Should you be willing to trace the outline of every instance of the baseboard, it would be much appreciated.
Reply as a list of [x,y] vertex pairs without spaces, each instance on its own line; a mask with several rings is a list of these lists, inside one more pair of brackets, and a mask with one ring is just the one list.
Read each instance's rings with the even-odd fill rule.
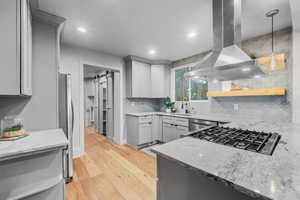
[[73,152],[73,158],[77,158],[83,156],[85,152],[83,152],[79,149],[74,149]]

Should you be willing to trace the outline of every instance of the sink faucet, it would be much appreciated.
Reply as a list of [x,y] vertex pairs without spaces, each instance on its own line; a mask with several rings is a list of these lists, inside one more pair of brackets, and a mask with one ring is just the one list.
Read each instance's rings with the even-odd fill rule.
[[185,112],[186,114],[191,113],[193,112],[191,111],[195,108],[191,107],[191,103],[188,101],[186,101],[185,104]]

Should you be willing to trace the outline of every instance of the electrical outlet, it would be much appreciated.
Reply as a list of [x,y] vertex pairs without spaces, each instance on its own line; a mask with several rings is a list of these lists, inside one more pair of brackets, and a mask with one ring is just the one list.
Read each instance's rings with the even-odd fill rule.
[[234,104],[234,111],[238,111],[239,109],[239,105],[238,104]]

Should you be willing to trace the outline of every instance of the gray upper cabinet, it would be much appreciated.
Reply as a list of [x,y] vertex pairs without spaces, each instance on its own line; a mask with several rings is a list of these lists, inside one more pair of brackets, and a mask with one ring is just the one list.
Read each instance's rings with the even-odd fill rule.
[[168,66],[159,64],[152,65],[145,62],[140,61],[132,60],[130,56],[125,58],[126,63],[126,67],[127,97],[134,98],[161,98],[169,96],[170,88],[170,69]]
[[150,64],[143,63],[135,61],[133,61],[132,64],[132,97],[151,97],[151,78],[150,76],[151,68]]
[[32,95],[32,74],[31,76],[32,70],[32,49],[31,16],[30,8],[28,0],[0,0],[0,17],[1,31],[0,44],[1,42],[0,51],[0,58],[1,62],[0,73],[0,95]]
[[166,97],[170,95],[170,69],[168,66],[162,65],[151,65],[151,89],[152,97],[155,98],[162,98]]
[[127,97],[135,97],[137,98],[142,97],[147,98],[151,97],[151,77],[150,75],[151,71],[150,64],[142,63],[137,61],[127,60],[126,63],[126,71],[127,93]]
[[21,94],[26,95],[32,95],[32,20],[31,11],[30,7],[29,0],[21,0],[22,5],[21,6],[21,59]]

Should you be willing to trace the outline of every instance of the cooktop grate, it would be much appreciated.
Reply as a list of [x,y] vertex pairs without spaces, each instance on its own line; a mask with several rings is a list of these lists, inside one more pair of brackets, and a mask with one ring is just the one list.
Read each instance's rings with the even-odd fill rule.
[[205,129],[191,135],[192,137],[197,138],[204,140],[237,148],[255,152],[270,155],[271,156],[279,141],[281,136],[276,133],[269,133],[254,131],[239,129],[231,128],[227,128],[216,126],[206,129]]

